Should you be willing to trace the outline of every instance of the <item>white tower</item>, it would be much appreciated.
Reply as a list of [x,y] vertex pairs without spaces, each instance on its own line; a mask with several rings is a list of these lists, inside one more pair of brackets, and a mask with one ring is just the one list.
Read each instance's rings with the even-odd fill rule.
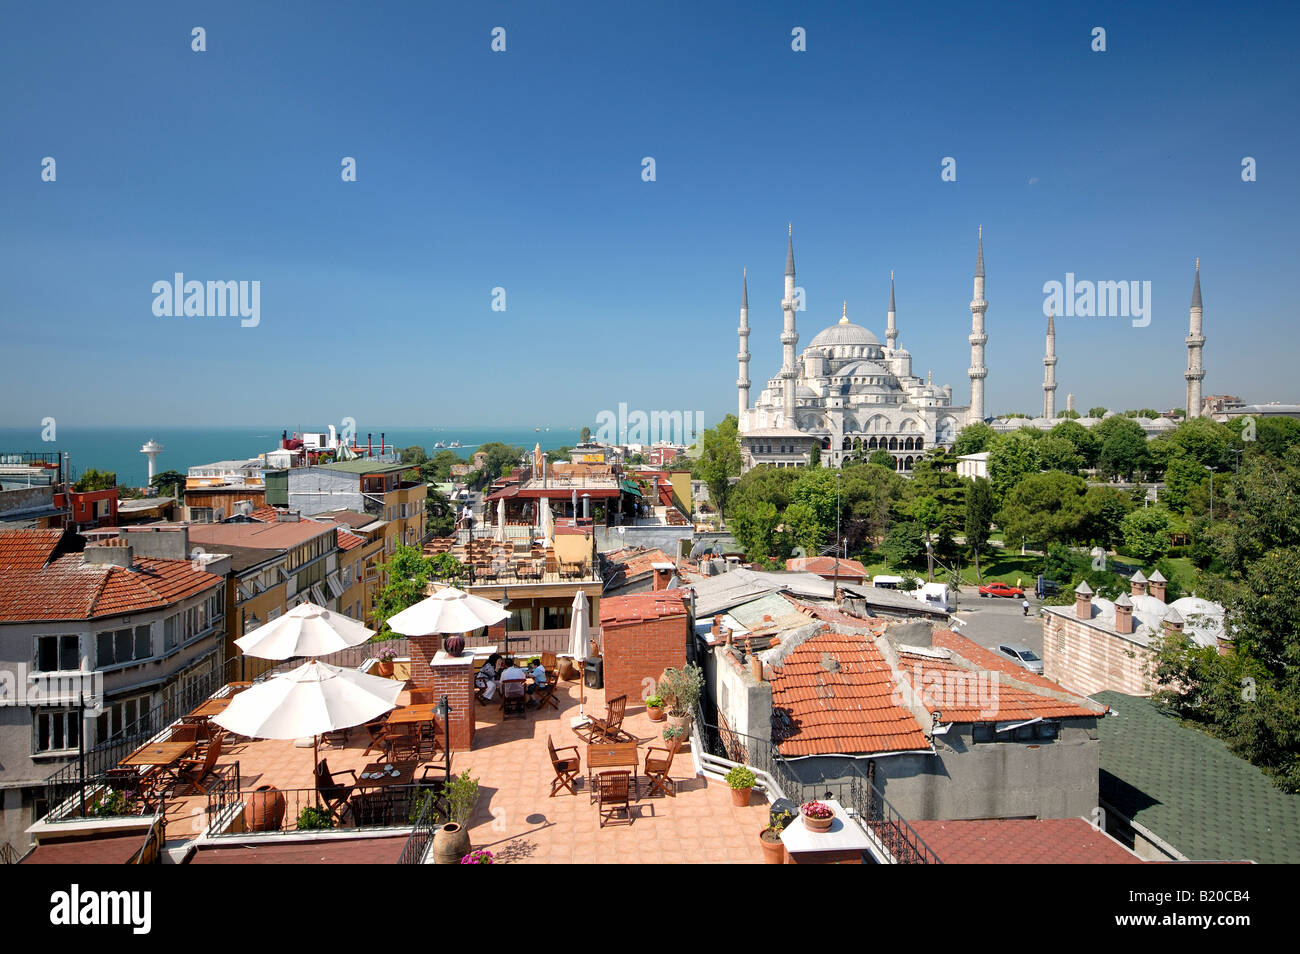
[[739,342],[738,360],[739,364],[739,372],[737,381],[738,391],[738,419],[744,416],[745,411],[749,409],[749,391],[751,384],[748,373],[748,367],[750,359],[748,344],[748,339],[750,332],[748,321],[747,278],[747,268],[742,279],[742,300],[740,308],[740,321],[738,330]]
[[1188,368],[1185,373],[1186,385],[1186,418],[1201,417],[1202,409],[1202,381],[1205,374],[1202,363],[1202,350],[1205,339],[1202,333],[1202,306],[1201,287],[1199,277],[1199,258],[1197,258],[1193,295],[1190,308],[1190,327],[1186,342],[1188,350]]
[[894,288],[894,273],[891,268],[890,283],[890,295],[887,319],[886,339],[887,343],[887,351],[890,355],[896,350],[898,334],[896,323],[896,314]]
[[795,427],[795,393],[796,365],[795,347],[798,341],[795,318],[796,305],[795,292],[795,272],[792,242],[792,223],[788,228],[788,243],[783,304],[784,324],[781,339],[783,350],[783,363],[781,373],[783,381],[783,425],[788,428]]
[[977,262],[973,285],[973,298],[970,304],[972,315],[972,332],[968,339],[971,346],[971,365],[968,372],[971,384],[971,395],[968,423],[982,421],[984,417],[984,383],[987,373],[984,363],[984,349],[987,339],[984,329],[987,303],[984,297],[985,289],[985,272],[982,248],[982,226],[980,226]]
[[1043,416],[1051,421],[1055,416],[1055,391],[1057,387],[1054,370],[1057,360],[1055,349],[1055,337],[1053,309],[1049,308],[1044,364],[1045,372],[1043,387],[1044,394],[1043,409]]
[[140,452],[148,457],[148,481],[151,483],[155,475],[157,457],[163,451],[164,447],[155,440],[151,439],[141,447]]

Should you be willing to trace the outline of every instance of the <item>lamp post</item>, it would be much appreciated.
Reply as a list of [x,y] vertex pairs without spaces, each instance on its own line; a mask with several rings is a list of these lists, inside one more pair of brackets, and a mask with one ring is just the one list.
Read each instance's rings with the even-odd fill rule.
[[[448,788],[451,780],[450,769],[450,730],[449,717],[452,711],[447,695],[443,694],[434,711],[442,721],[444,728],[444,754],[446,761],[446,784]],[[444,798],[447,794],[448,789],[444,788]]]

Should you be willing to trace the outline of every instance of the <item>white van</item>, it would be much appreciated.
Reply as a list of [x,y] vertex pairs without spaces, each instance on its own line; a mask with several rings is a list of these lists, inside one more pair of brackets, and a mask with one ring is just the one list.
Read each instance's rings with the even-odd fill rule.
[[875,588],[898,589],[903,582],[903,578],[899,576],[887,575],[875,575],[872,579],[872,584]]
[[919,601],[937,609],[950,613],[956,609],[956,604],[951,590],[946,584],[934,582],[923,582],[918,579],[918,586],[913,592]]

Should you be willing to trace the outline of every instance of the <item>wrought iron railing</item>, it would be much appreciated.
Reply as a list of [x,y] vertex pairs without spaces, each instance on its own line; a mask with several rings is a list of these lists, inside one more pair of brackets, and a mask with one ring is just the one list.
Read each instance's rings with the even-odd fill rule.
[[8,841],[0,844],[0,864],[17,864],[22,857],[15,847]]
[[418,810],[413,829],[399,857],[398,864],[420,864],[424,863],[436,831],[441,827],[444,808],[434,791],[427,791],[421,795],[417,806]]
[[[416,783],[354,790],[327,803],[316,788],[263,790],[245,791],[232,798],[229,791],[208,793],[208,812],[213,821],[208,837],[248,837],[250,833],[269,834],[291,832],[385,828],[411,828],[417,823],[426,804],[425,795],[438,790],[434,786]],[[242,801],[244,825],[233,825],[232,811]]]
[[806,782],[798,777],[770,740],[735,732],[705,721],[702,709],[697,706],[696,720],[706,753],[746,764],[769,775],[780,785],[786,797],[798,804],[814,799],[835,798],[851,812],[863,826],[872,833],[897,864],[939,864],[940,859],[869,778],[853,763],[850,778],[833,781]]

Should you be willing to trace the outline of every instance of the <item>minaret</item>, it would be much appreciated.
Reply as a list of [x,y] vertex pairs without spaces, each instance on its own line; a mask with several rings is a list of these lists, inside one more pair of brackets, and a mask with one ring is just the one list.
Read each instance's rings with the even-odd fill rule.
[[749,407],[749,391],[751,383],[748,373],[748,368],[750,357],[748,346],[748,339],[750,332],[748,321],[747,279],[747,268],[742,278],[742,300],[740,308],[740,322],[738,330],[739,342],[738,360],[739,364],[739,372],[737,381],[739,404],[738,419],[743,417],[745,412]]
[[894,273],[891,268],[889,305],[887,315],[887,327],[886,331],[887,349],[891,353],[896,350],[898,334],[896,323],[896,314],[894,290]]
[[1186,342],[1188,350],[1188,368],[1185,374],[1187,393],[1186,415],[1188,419],[1201,416],[1202,408],[1202,381],[1205,374],[1202,363],[1202,348],[1206,339],[1202,333],[1202,301],[1199,274],[1199,258],[1197,258],[1193,295],[1190,308],[1190,327]]
[[795,393],[796,363],[795,346],[798,340],[795,319],[796,302],[795,297],[795,272],[792,241],[792,223],[788,228],[788,244],[784,291],[782,306],[784,314],[784,324],[781,340],[783,348],[783,363],[781,373],[783,381],[783,423],[786,428],[793,428],[795,424]]
[[985,272],[982,245],[982,226],[980,226],[977,262],[973,285],[973,298],[970,304],[972,315],[972,332],[968,339],[971,346],[971,365],[968,372],[971,384],[971,393],[968,423],[982,421],[984,417],[984,383],[987,373],[984,363],[984,347],[987,340],[984,322],[987,303],[984,297],[985,285]]
[[1045,371],[1043,386],[1044,395],[1043,408],[1043,417],[1052,420],[1055,416],[1055,391],[1057,387],[1055,379],[1055,367],[1057,360],[1055,349],[1055,337],[1053,309],[1049,307],[1049,315],[1047,329],[1045,356],[1043,360]]

